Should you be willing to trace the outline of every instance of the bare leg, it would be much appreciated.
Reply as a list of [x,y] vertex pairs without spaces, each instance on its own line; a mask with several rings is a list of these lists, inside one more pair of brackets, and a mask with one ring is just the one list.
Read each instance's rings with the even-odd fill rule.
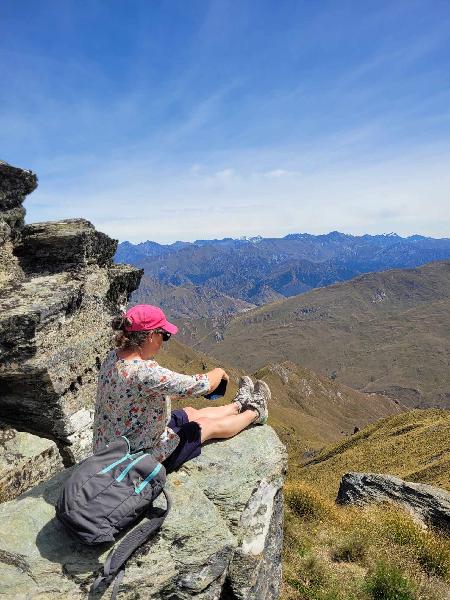
[[250,425],[254,421],[258,414],[253,410],[247,410],[242,413],[228,416],[218,419],[212,419],[204,416],[192,419],[200,425],[201,429],[201,439],[202,443],[211,439],[223,439],[232,437]]
[[209,407],[201,409],[195,409],[191,407],[187,407],[183,409],[187,414],[190,421],[197,421],[198,418],[207,417],[211,419],[221,419],[228,416],[236,415],[240,412],[237,404],[233,402],[233,403],[222,406],[216,407]]

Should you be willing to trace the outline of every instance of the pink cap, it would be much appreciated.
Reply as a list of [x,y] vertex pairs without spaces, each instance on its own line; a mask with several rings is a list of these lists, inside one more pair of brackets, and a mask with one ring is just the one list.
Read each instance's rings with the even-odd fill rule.
[[163,311],[158,307],[146,304],[142,304],[132,307],[127,311],[125,316],[132,321],[131,326],[125,327],[126,330],[131,332],[136,331],[147,331],[160,328],[172,334],[176,334],[178,330],[178,327],[168,321]]

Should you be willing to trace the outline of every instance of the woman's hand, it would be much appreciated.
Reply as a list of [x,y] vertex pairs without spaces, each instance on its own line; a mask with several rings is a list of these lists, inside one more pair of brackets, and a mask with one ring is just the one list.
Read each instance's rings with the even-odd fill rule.
[[207,373],[208,379],[210,383],[210,387],[208,393],[210,393],[216,389],[220,383],[221,379],[225,379],[226,381],[230,380],[228,375],[223,368],[218,367],[214,369]]

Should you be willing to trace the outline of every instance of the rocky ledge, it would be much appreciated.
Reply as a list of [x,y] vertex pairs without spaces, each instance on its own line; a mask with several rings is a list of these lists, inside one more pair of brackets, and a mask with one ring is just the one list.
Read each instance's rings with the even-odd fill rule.
[[397,477],[389,475],[368,473],[346,473],[341,481],[336,502],[343,504],[353,503],[360,504],[371,502],[381,502],[385,501],[397,503],[407,510],[416,519],[425,524],[429,524],[446,531],[450,532],[450,494],[444,490],[433,486],[405,481]]
[[[176,600],[278,600],[281,577],[282,523],[283,519],[282,483],[286,467],[285,449],[271,427],[252,427],[230,440],[215,442],[204,447],[201,455],[168,477],[168,489],[172,497],[173,507],[160,532],[129,561],[119,594],[119,599]],[[93,578],[111,547],[92,548],[79,544],[66,532],[55,518],[54,506],[61,487],[69,473],[69,469],[25,493],[15,500],[0,505],[0,596],[12,600],[39,598],[50,600],[86,598]],[[109,598],[111,589],[101,597]]]

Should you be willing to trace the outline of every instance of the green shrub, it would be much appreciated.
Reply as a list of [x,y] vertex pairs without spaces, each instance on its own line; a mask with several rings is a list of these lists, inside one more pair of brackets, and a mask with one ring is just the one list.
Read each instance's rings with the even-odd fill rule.
[[415,557],[424,570],[430,575],[436,575],[445,579],[450,576],[450,545],[448,540],[443,540],[435,535],[432,531],[425,531],[407,515],[397,509],[388,513],[382,522],[383,531],[388,539],[401,546],[408,546],[412,551]]
[[389,564],[383,561],[379,561],[372,572],[367,575],[364,586],[365,590],[373,600],[415,600],[416,596],[414,584],[402,574],[402,572],[394,565]]
[[393,507],[389,507],[382,520],[381,523],[382,530],[388,539],[399,545],[408,545],[416,547],[422,544],[424,533],[420,526],[407,514],[401,510]]

